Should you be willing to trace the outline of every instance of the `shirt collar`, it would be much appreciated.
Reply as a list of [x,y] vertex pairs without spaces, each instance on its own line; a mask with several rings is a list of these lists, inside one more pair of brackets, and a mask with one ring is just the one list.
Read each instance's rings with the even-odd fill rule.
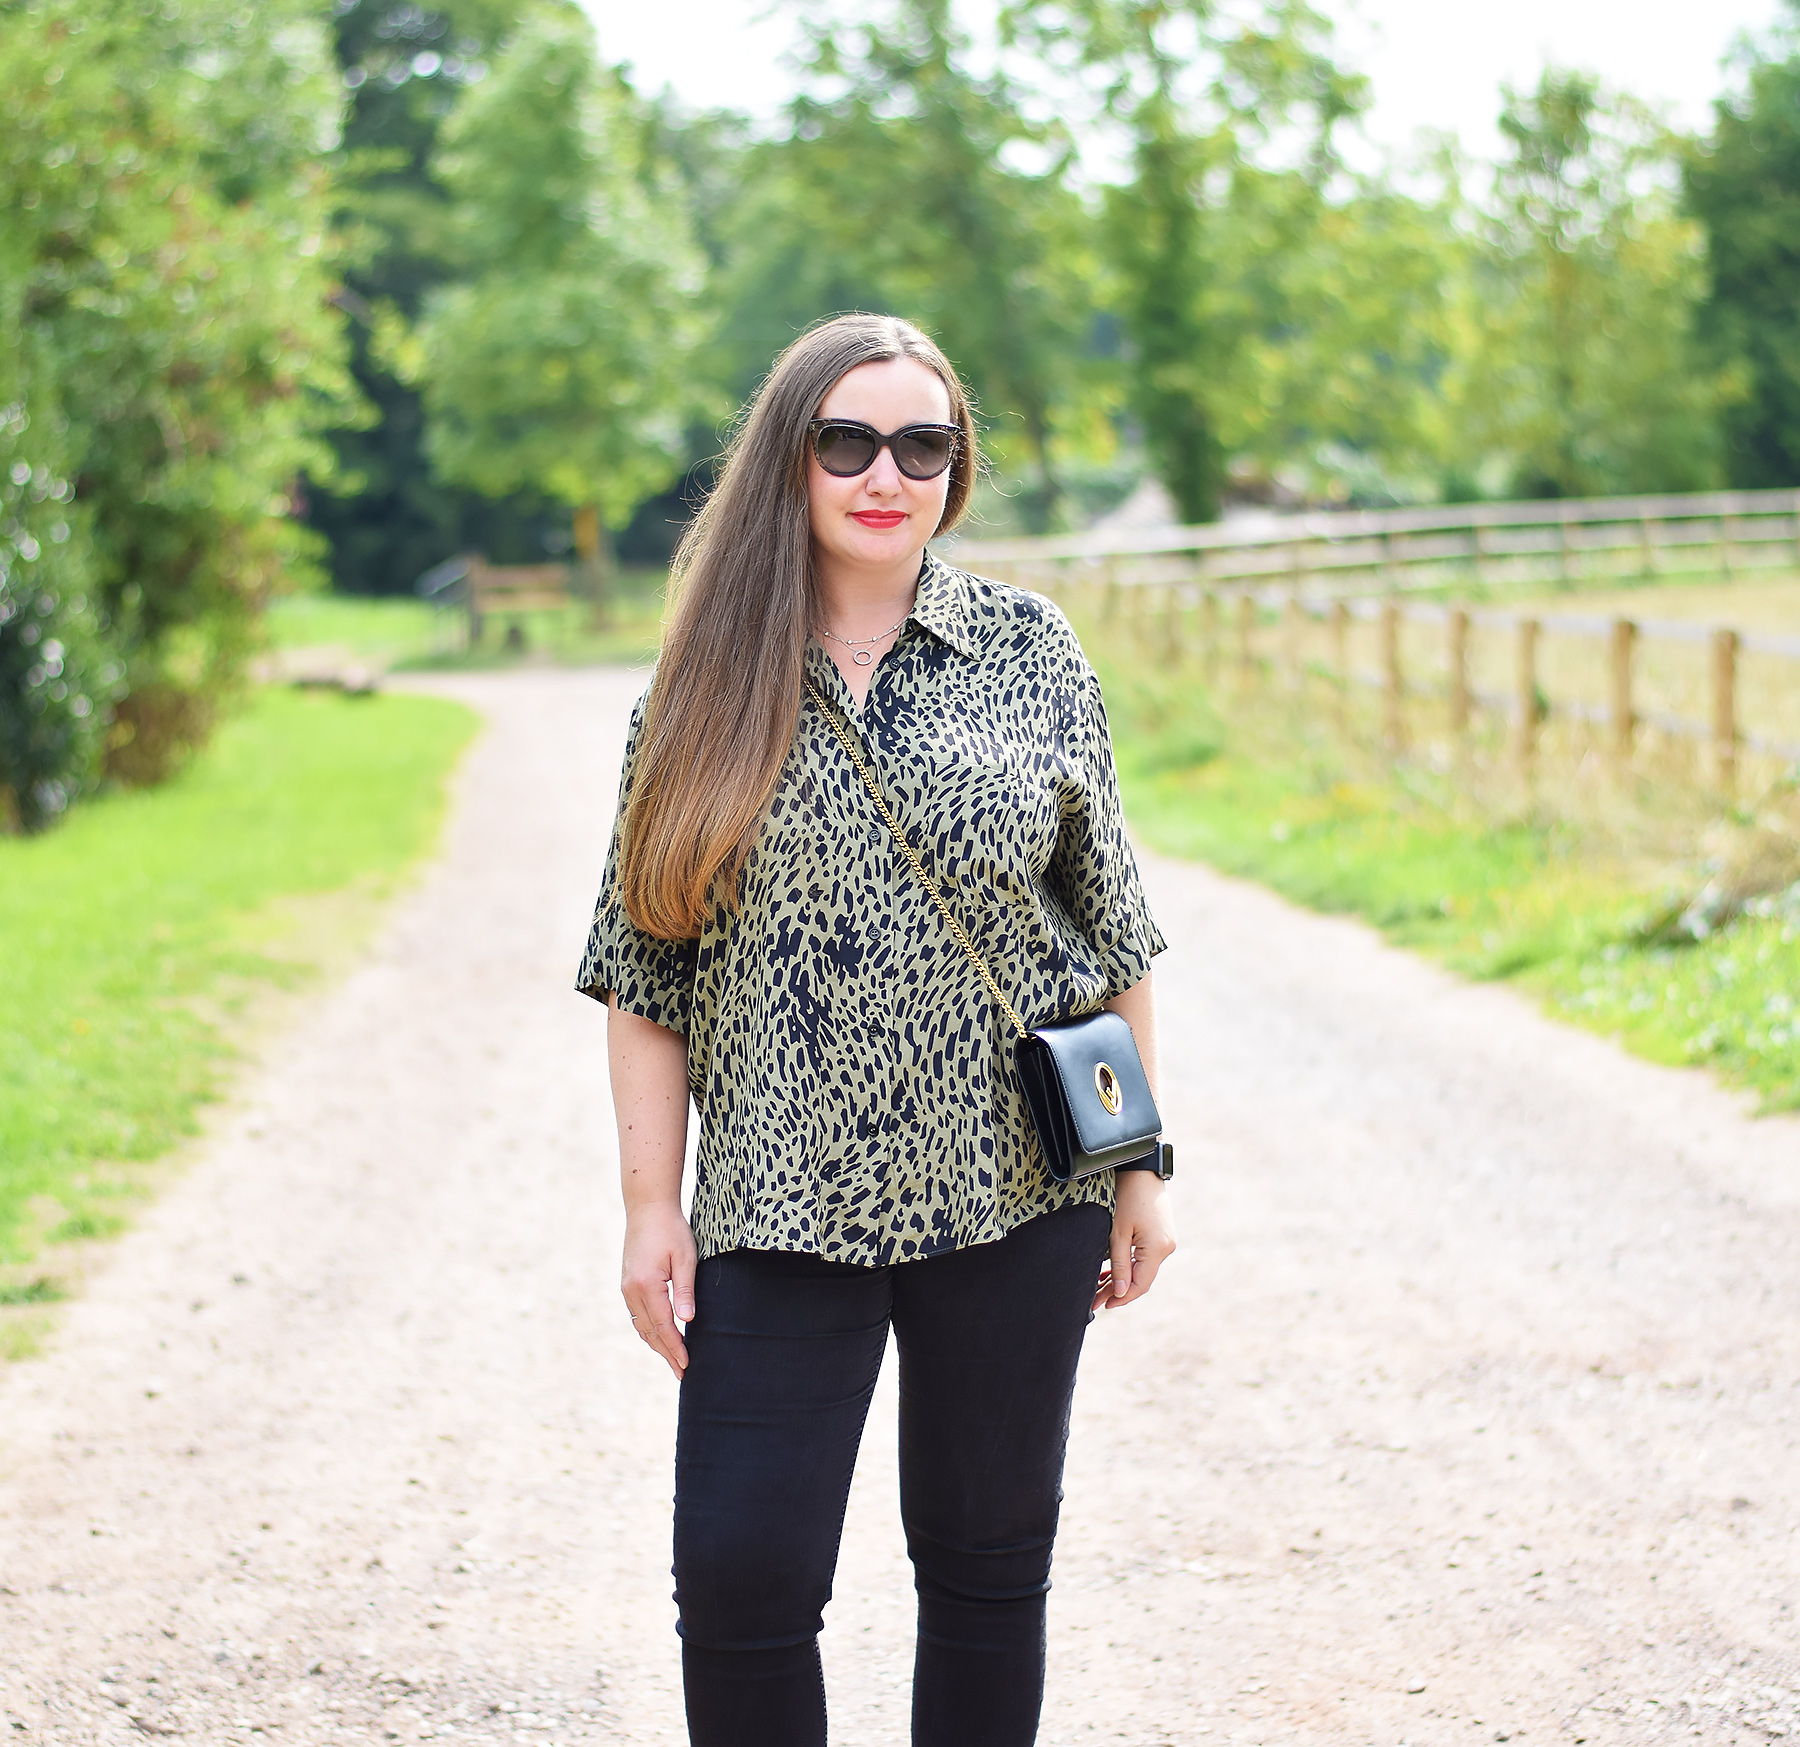
[[967,658],[976,653],[969,617],[966,586],[960,574],[927,550],[924,557],[917,585],[915,603],[909,619]]

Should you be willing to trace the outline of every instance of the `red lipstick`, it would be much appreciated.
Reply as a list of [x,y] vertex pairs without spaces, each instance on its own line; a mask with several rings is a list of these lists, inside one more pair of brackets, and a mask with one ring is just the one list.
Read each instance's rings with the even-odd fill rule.
[[867,511],[852,513],[852,518],[871,530],[886,530],[894,528],[907,519],[906,512],[896,511]]

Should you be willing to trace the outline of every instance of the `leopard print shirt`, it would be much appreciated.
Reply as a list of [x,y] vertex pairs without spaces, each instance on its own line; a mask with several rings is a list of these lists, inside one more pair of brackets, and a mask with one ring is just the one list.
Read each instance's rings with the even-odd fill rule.
[[[1011,1031],[908,867],[849,760],[810,699],[803,700],[793,744],[746,867],[737,911],[717,906],[698,939],[671,943],[636,931],[618,902],[618,824],[577,987],[687,1036],[690,1088],[701,1117],[691,1221],[702,1258],[736,1248],[800,1251],[854,1264],[887,1265],[998,1239],[1018,1223],[1071,1202],[1111,1203],[1110,1171],[1064,1187],[1048,1177],[1011,1058]],[[861,712],[825,650],[809,643],[806,672],[856,735],[891,807],[1012,1003],[1030,1023],[1087,1014],[1143,978],[1164,941],[1149,913],[1123,823],[1100,688],[1063,613],[1041,596],[962,573],[927,555],[910,619],[877,669]],[[633,717],[619,793],[623,815],[643,708]]]

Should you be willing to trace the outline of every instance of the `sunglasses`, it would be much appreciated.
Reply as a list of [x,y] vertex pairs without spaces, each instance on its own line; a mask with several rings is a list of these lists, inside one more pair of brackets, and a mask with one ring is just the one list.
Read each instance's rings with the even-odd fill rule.
[[810,421],[808,428],[815,458],[826,473],[838,478],[852,478],[870,469],[883,446],[891,449],[898,472],[910,479],[921,482],[938,477],[950,466],[956,452],[960,431],[959,426],[929,423],[911,424],[885,436],[863,421],[821,418]]

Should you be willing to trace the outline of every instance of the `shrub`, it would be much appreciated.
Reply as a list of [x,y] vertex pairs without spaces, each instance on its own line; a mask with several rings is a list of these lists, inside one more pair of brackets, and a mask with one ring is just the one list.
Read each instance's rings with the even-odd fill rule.
[[[0,81],[9,109],[0,137],[0,407],[15,412],[13,440],[40,447],[6,463],[22,482],[13,509],[61,505],[64,542],[28,526],[8,586],[14,621],[4,638],[8,783],[20,823],[43,823],[91,774],[104,712],[94,686],[119,656],[129,667],[112,768],[135,781],[159,778],[202,734],[258,639],[258,615],[272,593],[305,578],[320,545],[291,512],[290,485],[302,472],[330,472],[322,430],[355,417],[331,266],[329,156],[338,136],[343,95],[314,0],[181,0],[25,0],[0,7]],[[53,473],[74,485],[71,502],[39,480],[54,447]]]
[[17,406],[0,411],[0,610],[0,828],[36,830],[55,820],[94,778],[123,669],[113,655],[88,590],[92,585],[86,545],[72,520],[70,485],[42,462],[34,466],[23,452],[27,420]]

